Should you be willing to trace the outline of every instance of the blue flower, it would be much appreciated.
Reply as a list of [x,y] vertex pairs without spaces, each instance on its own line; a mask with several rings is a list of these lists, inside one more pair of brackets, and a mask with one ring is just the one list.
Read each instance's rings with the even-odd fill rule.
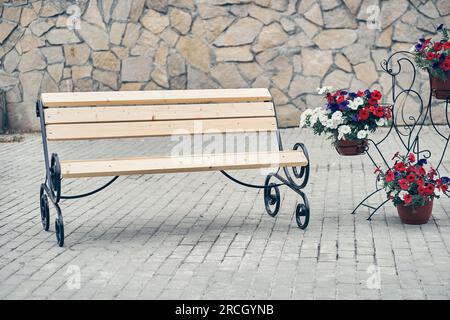
[[353,92],[350,92],[348,95],[350,96],[348,97],[355,98],[357,97],[357,94]]
[[422,166],[426,164],[427,164],[427,160],[425,159],[421,159],[416,163],[421,166]]
[[367,89],[363,92],[367,95],[366,96],[370,98],[371,94],[371,92]]
[[450,182],[450,178],[446,177],[441,177],[441,182],[444,184],[449,184]]
[[352,119],[354,122],[358,121],[358,114],[354,114],[352,117]]
[[333,112],[337,111],[339,108],[338,104],[336,103],[332,103],[329,105],[329,109]]
[[422,43],[417,43],[415,47],[415,51],[418,52],[419,52],[422,47]]

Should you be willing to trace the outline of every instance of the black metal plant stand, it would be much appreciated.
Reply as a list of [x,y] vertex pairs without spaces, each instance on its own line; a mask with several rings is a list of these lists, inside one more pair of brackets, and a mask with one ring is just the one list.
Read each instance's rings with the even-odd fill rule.
[[[444,146],[439,156],[435,169],[439,174],[439,169],[445,156],[450,139],[450,130],[446,134],[441,131],[434,122],[431,110],[431,104],[433,100],[431,86],[427,105],[425,105],[421,95],[413,88],[417,75],[417,71],[415,65],[411,59],[413,55],[406,51],[400,51],[394,53],[386,60],[381,63],[382,68],[391,76],[392,82],[392,100],[393,98],[392,112],[393,118],[388,131],[385,136],[376,142],[372,139],[368,139],[370,142],[365,152],[376,168],[378,165],[374,159],[374,153],[381,157],[386,169],[391,168],[382,152],[381,145],[386,142],[387,138],[392,135],[397,135],[405,151],[405,154],[413,153],[419,158],[429,159],[432,155],[431,151],[427,149],[422,149],[420,145],[420,135],[424,126],[428,124],[432,127],[435,132],[443,141]],[[375,190],[363,199],[355,208],[352,213],[353,215],[362,206],[366,207],[372,210],[367,220],[371,220],[371,218],[383,205],[389,201],[388,199],[377,205],[371,205],[366,202],[383,189],[378,186],[378,178],[377,178]],[[402,69],[403,64],[411,66],[413,72],[411,82],[406,89],[401,90],[397,93],[396,89]],[[403,107],[398,105],[400,98],[406,95],[414,96],[419,102],[419,112],[415,114],[413,112],[409,113]],[[442,100],[445,105],[445,114],[448,129],[450,129],[449,114],[450,91],[446,100]],[[446,191],[445,195],[450,198],[450,193]]]

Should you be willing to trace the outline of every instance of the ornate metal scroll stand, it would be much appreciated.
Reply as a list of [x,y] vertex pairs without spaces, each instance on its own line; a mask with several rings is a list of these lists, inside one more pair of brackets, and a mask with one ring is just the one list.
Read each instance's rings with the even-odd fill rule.
[[[450,131],[446,134],[440,131],[433,119],[431,110],[432,96],[432,90],[430,89],[427,106],[424,105],[424,101],[421,96],[416,90],[412,89],[417,76],[417,71],[412,60],[412,54],[406,51],[400,51],[394,53],[386,60],[381,63],[382,68],[392,77],[392,97],[393,101],[392,110],[392,122],[386,135],[377,142],[369,138],[370,143],[365,152],[375,167],[379,167],[371,153],[370,147],[373,146],[374,151],[380,156],[387,170],[390,166],[382,152],[380,145],[385,142],[390,135],[397,135],[405,151],[405,154],[414,153],[418,159],[419,157],[427,159],[431,158],[432,154],[430,150],[426,149],[421,149],[420,142],[420,135],[424,125],[427,125],[427,118],[429,124],[443,141],[444,147],[435,168],[438,173],[448,147],[450,139]],[[368,200],[383,189],[378,186],[378,179],[377,177],[375,190],[363,199],[355,208],[352,213],[353,215],[362,206],[366,207],[373,210],[367,220],[371,220],[372,216],[385,204],[390,200],[388,199],[375,206],[368,204]],[[402,63],[412,67],[413,73],[410,85],[406,88],[397,93],[396,89],[398,82],[398,77],[402,71]],[[400,105],[400,98],[406,95],[416,97],[421,105],[418,114],[408,113],[405,112],[404,106]],[[447,126],[450,130],[449,113],[450,93],[449,91],[445,104],[445,113]],[[450,193],[446,191],[445,195],[450,198]],[[395,69],[391,66],[396,64]]]

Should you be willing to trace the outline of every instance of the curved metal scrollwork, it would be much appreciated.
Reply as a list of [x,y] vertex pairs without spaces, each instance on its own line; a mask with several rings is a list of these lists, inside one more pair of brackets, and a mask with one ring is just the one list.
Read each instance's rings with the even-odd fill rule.
[[[284,185],[288,187],[299,195],[303,203],[297,203],[295,210],[296,221],[299,228],[304,229],[308,226],[310,213],[310,208],[308,199],[302,189],[304,189],[309,181],[310,167],[309,155],[306,146],[302,143],[298,143],[294,145],[293,150],[301,150],[306,158],[308,163],[300,168],[294,167],[283,167],[282,171],[280,166],[276,171],[269,174],[266,177],[264,185],[256,185],[240,181],[226,172],[221,170],[222,174],[234,182],[247,187],[260,189],[264,189],[264,202],[266,211],[270,216],[274,217],[278,214],[281,204],[280,187]],[[296,179],[300,179],[300,182],[296,182],[292,176],[293,175]],[[284,177],[279,174],[284,171],[285,177]],[[281,142],[280,145],[280,151],[283,150]],[[275,178],[279,183],[272,182]],[[292,168],[292,174],[290,173],[289,168]]]
[[280,193],[278,185],[270,182],[271,178],[275,175],[273,174],[269,174],[266,178],[264,186],[265,186],[264,191],[264,199],[265,207],[266,211],[270,216],[275,217],[278,213],[280,207],[281,201]]
[[47,195],[45,193],[45,185],[41,185],[40,192],[40,202],[41,222],[44,230],[47,231],[49,230],[50,219],[49,212],[49,203]]
[[58,155],[54,153],[51,158],[50,173],[49,182],[50,180],[50,187],[54,197],[56,203],[60,202],[61,194],[61,170],[60,163]]
[[[432,90],[430,89],[428,98],[428,102],[425,106],[424,100],[419,92],[413,89],[417,76],[417,70],[412,60],[412,53],[405,51],[400,51],[394,53],[381,63],[382,69],[390,75],[392,79],[392,98],[393,104],[391,108],[393,117],[388,131],[380,140],[376,142],[370,139],[370,147],[367,148],[366,153],[374,165],[374,166],[379,167],[371,153],[375,150],[377,155],[381,157],[387,170],[391,165],[387,162],[380,145],[394,132],[405,149],[403,153],[414,153],[417,158],[428,159],[432,158],[432,152],[428,149],[423,149],[420,144],[420,137],[424,126],[429,122],[430,126],[444,142],[443,150],[438,157],[434,167],[439,175],[439,169],[444,159],[450,139],[450,132],[446,134],[439,129],[434,121],[431,110],[432,106]],[[398,76],[402,73],[403,67],[403,63],[412,68],[411,82],[406,87],[397,93],[396,89],[398,85]],[[372,210],[368,220],[389,200],[386,200],[377,206],[371,206],[365,202],[382,189],[377,186],[375,190],[362,200],[353,211],[353,213],[361,206],[365,206]],[[414,115],[411,108],[405,109],[404,105],[399,105],[402,97],[414,99],[419,102],[419,108]],[[447,127],[450,128],[448,107],[450,102],[450,96],[445,100],[445,118],[447,123]],[[445,195],[450,197],[450,193],[446,192]]]
[[294,146],[293,150],[297,150],[300,148],[308,162],[306,166],[302,166],[299,171],[297,167],[292,167],[292,171],[295,178],[300,179],[301,179],[301,183],[298,183],[294,181],[289,172],[289,168],[288,167],[284,167],[284,172],[289,182],[298,189],[302,189],[305,188],[309,180],[310,170],[310,164],[309,155],[307,149],[303,143],[296,143]]
[[303,203],[298,203],[296,207],[296,222],[298,226],[300,229],[304,229],[308,226],[310,217],[310,208],[308,199],[305,194],[301,191],[301,197],[303,201]]

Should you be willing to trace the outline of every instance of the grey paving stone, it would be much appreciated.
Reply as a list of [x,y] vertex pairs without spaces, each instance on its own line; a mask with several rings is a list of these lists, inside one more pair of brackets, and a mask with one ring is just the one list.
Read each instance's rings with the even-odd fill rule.
[[[311,154],[312,174],[306,192],[309,197],[312,215],[308,230],[302,231],[296,227],[293,210],[297,200],[294,193],[282,189],[282,206],[275,220],[265,213],[261,190],[247,189],[233,183],[216,172],[123,177],[103,192],[83,200],[62,202],[67,244],[61,249],[55,245],[53,222],[55,211],[51,208],[51,232],[43,232],[39,218],[39,205],[36,199],[44,174],[40,135],[27,133],[23,142],[0,145],[0,299],[235,299],[448,299],[450,294],[450,199],[445,198],[435,201],[433,219],[424,226],[407,226],[400,223],[393,205],[384,206],[371,222],[366,221],[368,210],[362,209],[352,216],[351,211],[374,187],[373,166],[367,157],[340,157],[324,138],[299,129],[282,130],[286,148],[298,141],[305,142]],[[121,141],[50,143],[51,152],[58,152],[63,159],[90,158],[168,154],[175,143],[165,138],[132,140]],[[94,189],[106,182],[107,178],[63,180],[63,192],[74,194]],[[258,169],[232,173],[241,179],[253,183],[262,183],[265,177]],[[80,273],[80,289],[67,289],[73,274],[67,272],[71,266],[78,266]],[[423,129],[424,147],[434,151],[438,146],[427,127]],[[369,289],[375,267],[380,267],[380,289]],[[390,139],[384,148],[387,155],[401,148],[398,140]],[[449,175],[450,162],[447,156],[442,164],[441,171]],[[373,201],[383,201],[381,195]],[[383,130],[375,135],[383,136]]]

